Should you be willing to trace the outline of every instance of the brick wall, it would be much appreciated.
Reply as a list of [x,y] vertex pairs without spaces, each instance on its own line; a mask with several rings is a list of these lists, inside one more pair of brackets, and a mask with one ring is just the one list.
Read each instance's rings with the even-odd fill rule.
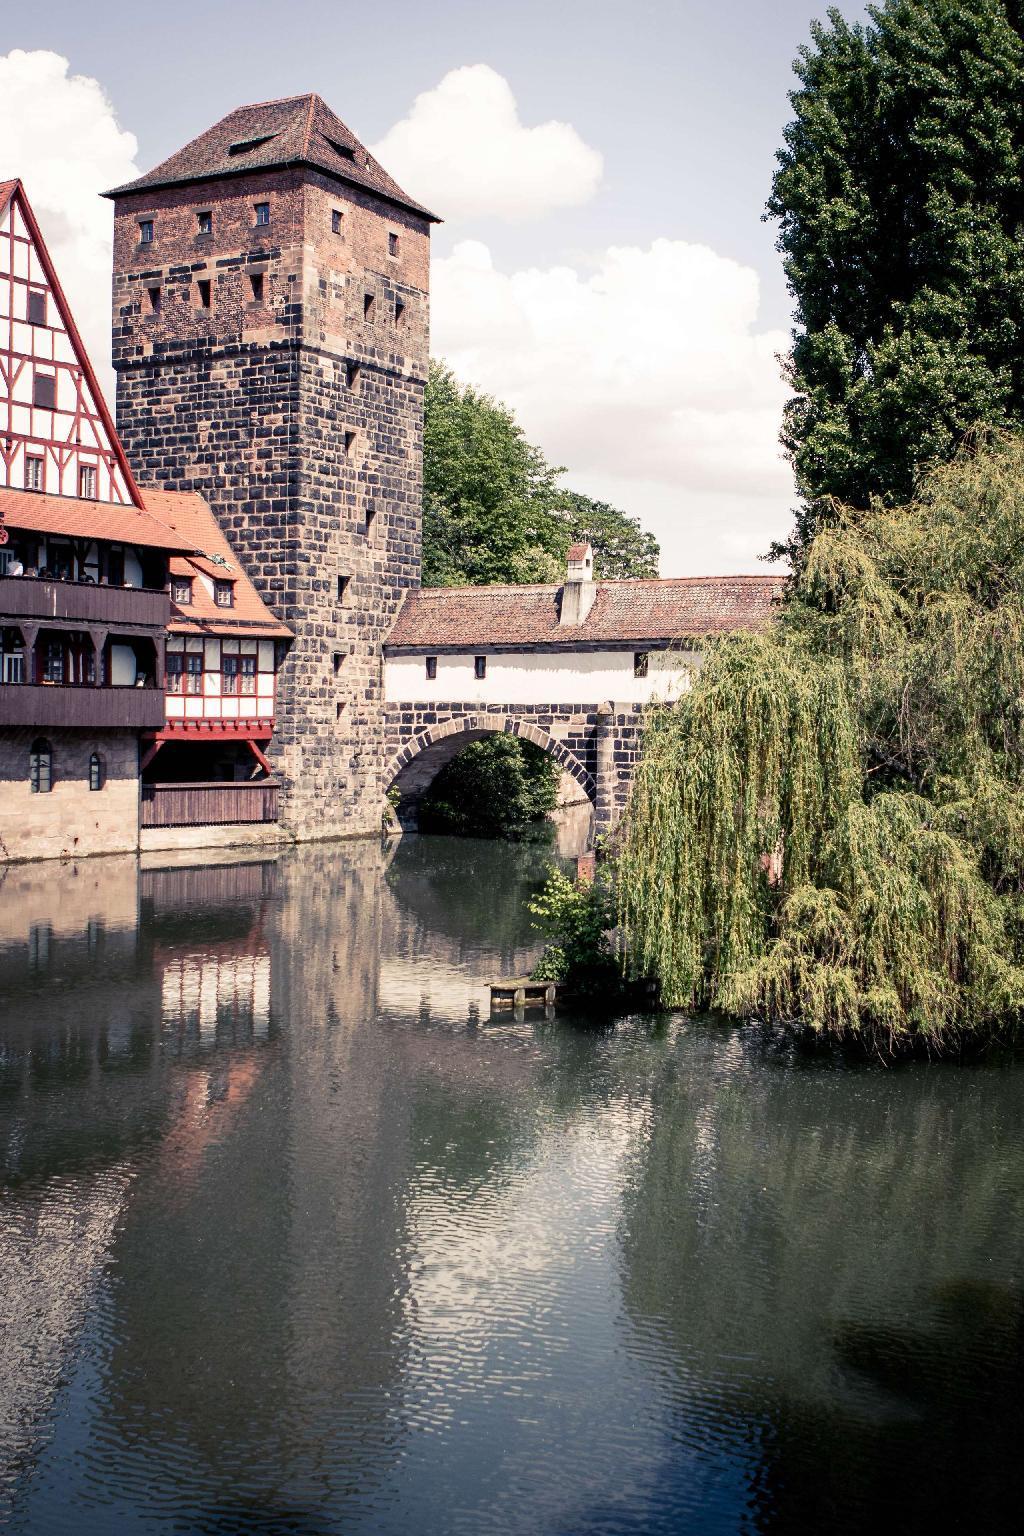
[[[0,862],[26,859],[68,857],[132,851],[138,847],[139,820],[138,737],[127,731],[96,732],[48,730],[45,734],[52,750],[52,790],[48,793],[32,793],[29,778],[29,756],[32,743],[41,733],[34,729],[0,731]],[[104,759],[104,787],[94,792],[89,789],[89,757],[94,750]]]
[[[116,204],[113,327],[119,429],[140,482],[202,493],[213,506],[238,557],[269,604],[297,633],[279,678],[277,724],[271,756],[282,779],[282,825],[299,838],[366,833],[379,827],[384,763],[381,643],[405,587],[418,584],[420,569],[422,414],[428,352],[429,225],[358,188],[338,186],[314,172],[277,171],[224,183],[132,195]],[[141,248],[137,228],[142,218],[154,219],[154,241]],[[270,224],[254,225],[255,202],[270,203]],[[198,234],[198,211],[212,213],[213,234]],[[202,308],[200,280],[211,284],[209,310]],[[342,214],[342,233],[331,230],[334,210]],[[389,235],[397,235],[398,254],[389,254]],[[159,285],[158,307],[148,296]]]

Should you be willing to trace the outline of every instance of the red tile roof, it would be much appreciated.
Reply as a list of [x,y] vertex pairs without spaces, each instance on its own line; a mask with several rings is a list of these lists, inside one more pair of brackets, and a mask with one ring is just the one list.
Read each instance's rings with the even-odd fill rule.
[[103,194],[110,198],[197,181],[236,176],[254,170],[278,169],[298,165],[310,166],[338,180],[363,187],[434,222],[440,222],[434,214],[410,198],[385,172],[350,130],[317,94],[302,95],[239,107],[144,176]]
[[573,542],[569,547],[567,553],[567,559],[570,561],[580,561],[585,560],[589,546],[586,542]]
[[3,214],[12,195],[19,184],[17,180],[0,181],[0,217]]
[[194,548],[188,536],[170,528],[148,512],[130,504],[117,504],[0,487],[0,516],[8,527],[77,538],[100,539],[177,551]]
[[[234,553],[211,508],[197,493],[169,492],[146,487],[143,492],[149,511],[188,545],[190,556],[171,558],[171,575],[192,577],[192,603],[183,607],[172,602],[169,629],[174,632],[290,638],[292,631],[272,613],[257,592]],[[218,607],[199,575],[216,580],[231,580],[234,585],[234,602],[231,608]]]
[[385,646],[386,652],[526,646],[575,647],[582,643],[637,644],[699,639],[759,627],[768,622],[786,583],[783,575],[744,575],[598,582],[594,604],[582,625],[559,627],[561,588],[551,585],[413,589],[407,592]]

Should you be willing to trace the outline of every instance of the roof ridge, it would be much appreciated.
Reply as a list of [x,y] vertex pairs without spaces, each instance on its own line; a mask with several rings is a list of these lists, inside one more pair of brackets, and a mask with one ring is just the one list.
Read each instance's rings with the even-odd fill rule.
[[302,144],[302,154],[303,158],[308,156],[316,106],[319,99],[315,93],[310,93],[308,100],[308,106],[305,127]]

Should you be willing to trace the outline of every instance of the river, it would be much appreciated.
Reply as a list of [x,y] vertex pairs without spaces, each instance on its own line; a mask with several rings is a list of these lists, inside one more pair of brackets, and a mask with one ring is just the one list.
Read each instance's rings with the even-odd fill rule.
[[537,848],[414,837],[385,852],[370,842],[309,848],[269,858],[152,868],[114,858],[0,871],[0,1528],[18,1533],[202,1533],[550,1536],[1018,1530],[1024,1423],[1024,1068],[1006,1060],[885,1066],[799,1053],[753,1028],[672,1016],[489,1018],[487,981],[529,966],[539,947],[523,907],[552,857]]

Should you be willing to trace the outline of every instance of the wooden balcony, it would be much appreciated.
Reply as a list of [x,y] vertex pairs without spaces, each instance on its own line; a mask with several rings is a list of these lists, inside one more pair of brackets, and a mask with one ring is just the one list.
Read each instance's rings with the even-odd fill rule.
[[170,597],[165,591],[47,580],[28,577],[0,577],[0,624],[24,619],[40,625],[113,626],[140,631],[163,630],[170,619]]
[[65,727],[104,729],[159,729],[164,724],[164,695],[162,689],[121,686],[108,687],[17,684],[0,684],[0,726]]
[[250,823],[275,823],[278,818],[278,780],[267,779],[253,782],[156,783],[142,785],[141,821],[143,827],[193,826]]

